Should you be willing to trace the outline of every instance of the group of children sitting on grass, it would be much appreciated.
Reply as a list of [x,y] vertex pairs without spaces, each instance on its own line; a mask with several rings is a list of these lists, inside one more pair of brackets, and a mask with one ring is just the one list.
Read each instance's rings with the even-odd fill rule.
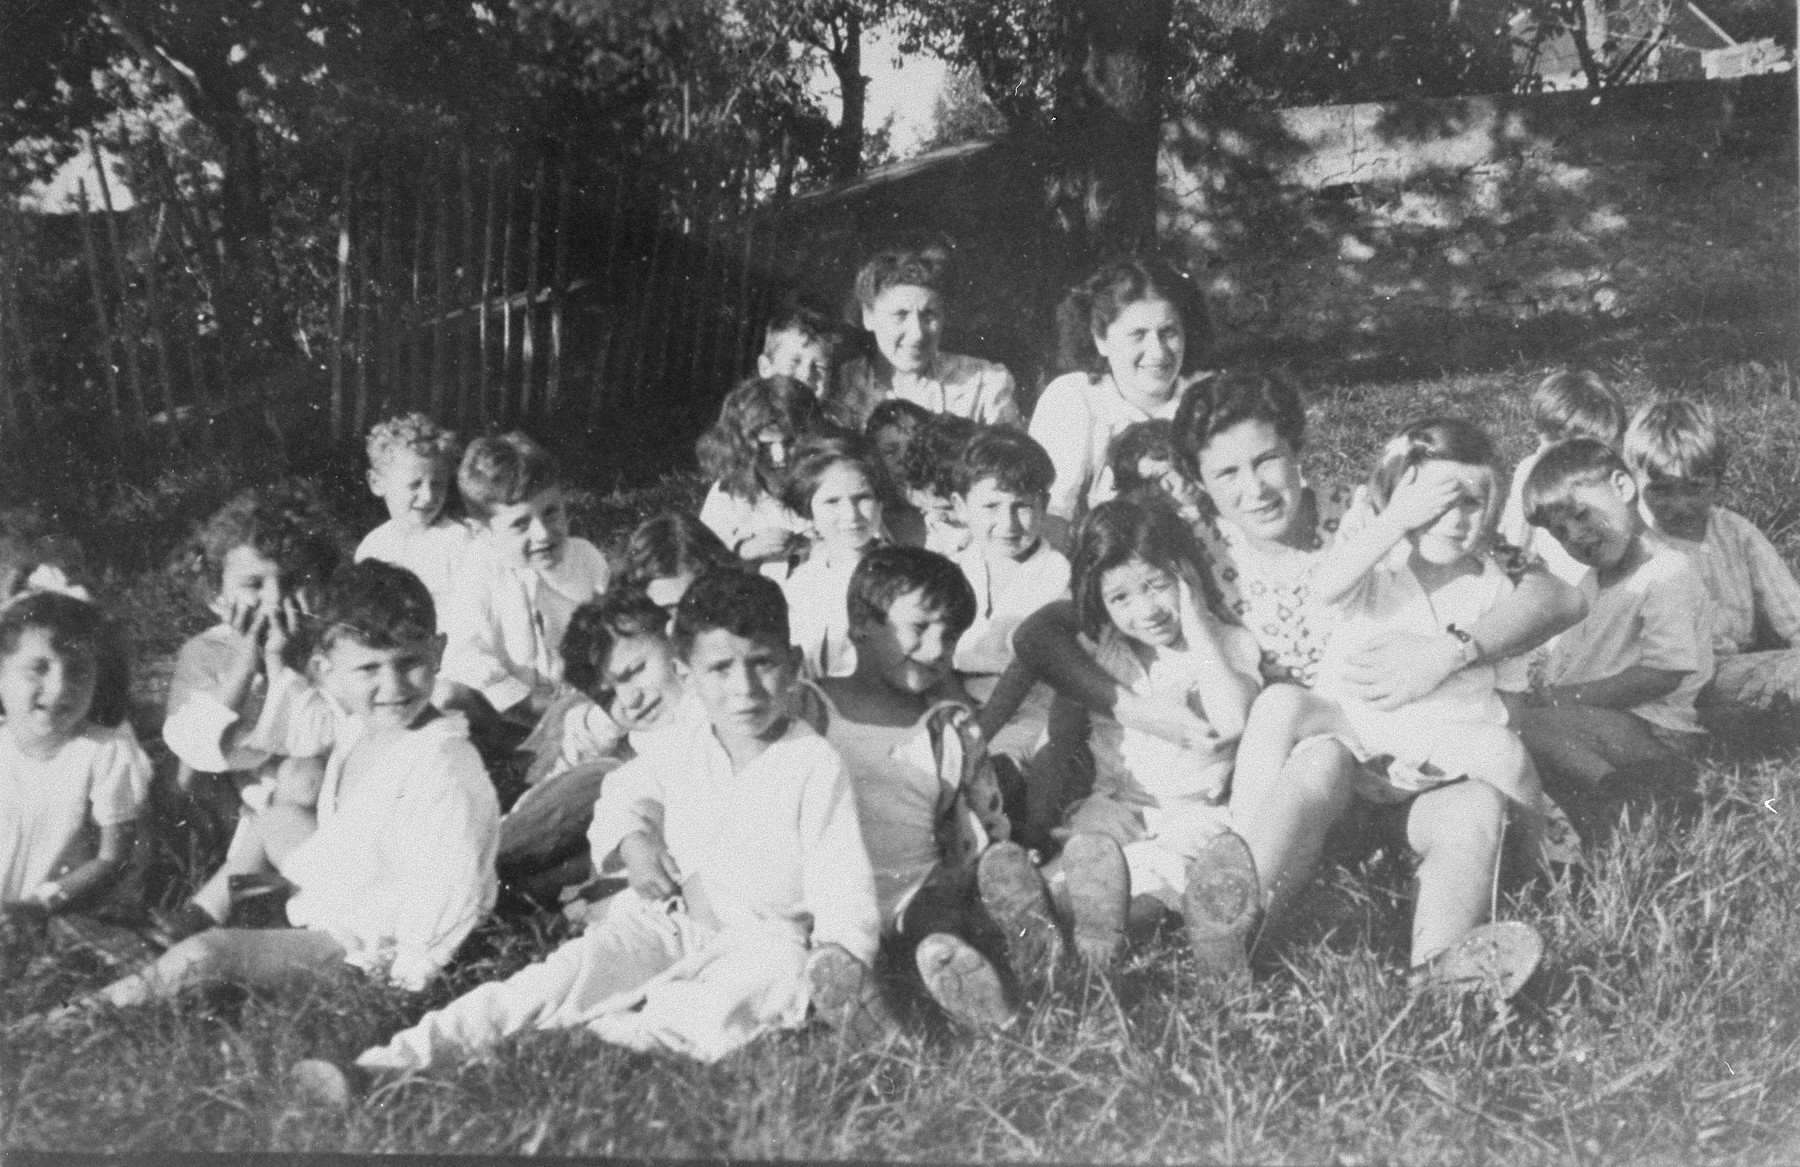
[[[612,1042],[713,1060],[813,1012],[858,1044],[936,1013],[967,1029],[1005,1029],[1074,967],[1103,972],[1160,926],[1181,926],[1205,984],[1239,985],[1292,919],[1330,836],[1350,828],[1417,857],[1409,975],[1420,990],[1517,992],[1543,951],[1535,930],[1490,920],[1502,861],[1570,865],[1627,803],[1694,798],[1696,751],[1714,710],[1800,699],[1800,586],[1765,536],[1717,501],[1726,451],[1703,403],[1658,398],[1628,421],[1618,396],[1588,372],[1551,375],[1530,399],[1539,448],[1508,477],[1490,434],[1460,417],[1423,417],[1399,430],[1355,491],[1315,489],[1302,470],[1306,404],[1289,382],[1208,368],[1205,309],[1190,280],[1154,258],[1110,261],[1070,295],[1059,317],[1061,366],[1023,427],[1013,379],[1001,365],[939,351],[946,309],[944,255],[920,247],[877,254],[855,284],[873,353],[840,363],[830,321],[800,309],[770,325],[757,374],[730,393],[698,453],[712,484],[698,515],[661,514],[636,529],[615,563],[570,531],[565,481],[552,455],[521,433],[457,440],[416,413],[374,427],[368,483],[390,515],[342,565],[331,520],[307,494],[275,487],[247,492],[212,517],[194,541],[218,623],[181,649],[163,731],[184,788],[229,785],[237,824],[222,866],[154,929],[161,956],[33,1025],[163,998],[207,980],[280,988],[347,964],[413,989],[440,972],[496,901],[561,905],[581,931],[541,962],[454,1000],[345,1066],[306,1061],[295,1070],[308,1092],[339,1099],[365,1079],[464,1059],[523,1029],[582,1026]],[[54,915],[92,908],[124,866],[152,775],[124,717],[125,665],[99,612],[54,572],[37,572],[0,613],[0,892],[11,961]]]

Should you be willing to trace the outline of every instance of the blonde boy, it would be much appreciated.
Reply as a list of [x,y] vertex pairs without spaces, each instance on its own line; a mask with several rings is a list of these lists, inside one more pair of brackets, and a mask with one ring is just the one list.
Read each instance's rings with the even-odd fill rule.
[[371,429],[366,445],[369,462],[367,479],[371,492],[385,503],[389,518],[367,534],[356,549],[355,560],[378,559],[410,570],[426,584],[440,610],[446,606],[451,582],[467,554],[473,536],[467,525],[444,514],[460,448],[457,437],[421,414],[413,413],[383,421]]
[[588,839],[598,867],[624,870],[629,883],[601,922],[510,979],[483,985],[359,1057],[351,1072],[314,1060],[295,1066],[297,1086],[308,1095],[342,1103],[367,1077],[425,1069],[473,1057],[513,1034],[534,1029],[580,1028],[633,1049],[671,1051],[708,1062],[721,1058],[771,1028],[801,1024],[810,1001],[840,1025],[857,1021],[871,987],[863,976],[876,948],[878,921],[873,881],[844,762],[831,746],[788,712],[797,676],[798,656],[789,646],[785,603],[777,584],[747,572],[720,568],[697,580],[679,605],[673,636],[690,688],[704,715],[611,775],[602,793]]
[[250,832],[255,868],[292,886],[283,928],[211,928],[177,944],[146,969],[102,989],[90,1002],[125,1007],[174,996],[190,985],[217,980],[270,988],[288,987],[346,963],[409,989],[419,989],[446,964],[494,900],[498,811],[493,792],[461,718],[438,714],[429,701],[442,648],[428,591],[413,574],[386,564],[369,561],[335,574],[321,604],[318,688],[329,702],[290,669],[271,683],[270,733],[304,732],[323,709],[340,717],[316,810],[278,804],[257,817]]
[[1683,399],[1662,399],[1641,407],[1626,431],[1623,454],[1639,485],[1640,511],[1647,524],[1694,564],[1714,605],[1713,648],[1718,657],[1716,673],[1703,701],[1761,709],[1800,702],[1800,583],[1768,538],[1744,517],[1716,503],[1728,455],[1709,407]]
[[569,534],[566,494],[558,466],[550,454],[530,438],[517,432],[472,441],[463,458],[457,480],[478,538],[468,557],[458,568],[443,621],[448,639],[438,697],[441,708],[468,713],[477,736],[498,745],[515,745],[563,693],[560,643],[575,608],[605,591],[609,575],[606,560],[592,543]]
[[1690,794],[1694,773],[1686,755],[1704,735],[1695,714],[1695,697],[1713,675],[1711,606],[1699,574],[1686,559],[1649,531],[1639,511],[1637,485],[1618,454],[1600,441],[1578,437],[1547,449],[1524,485],[1524,503],[1530,523],[1551,533],[1573,559],[1590,569],[1579,584],[1588,602],[1588,615],[1554,642],[1545,681],[1512,703],[1513,720],[1529,750],[1544,769],[1545,786],[1579,821],[1588,802],[1662,790],[1678,795]]
[[1554,538],[1541,538],[1526,517],[1523,494],[1525,483],[1544,452],[1555,443],[1574,437],[1588,437],[1616,449],[1625,427],[1626,412],[1620,399],[1597,374],[1586,370],[1565,370],[1549,375],[1535,388],[1530,399],[1531,424],[1538,443],[1535,450],[1523,458],[1515,468],[1497,531],[1503,539],[1523,551],[1538,555],[1550,572],[1571,585],[1577,584],[1588,569],[1568,555]]
[[945,324],[949,255],[941,246],[892,247],[877,253],[859,272],[855,286],[864,328],[874,337],[876,354],[851,360],[840,370],[835,398],[839,409],[860,428],[875,405],[889,398],[907,399],[934,413],[952,413],[984,424],[1009,424],[1023,429],[1023,418],[1016,403],[1014,378],[1002,364],[940,351],[939,341]]

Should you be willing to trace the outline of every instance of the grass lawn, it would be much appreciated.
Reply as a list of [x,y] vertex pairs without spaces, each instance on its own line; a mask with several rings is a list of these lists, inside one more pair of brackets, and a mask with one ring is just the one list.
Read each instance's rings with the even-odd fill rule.
[[[517,968],[560,938],[558,920],[532,919],[484,928],[474,957],[424,1000],[343,976],[281,1000],[214,991],[50,1040],[41,1035],[0,1036],[0,1147],[96,1151],[221,1150],[590,1154],[616,1156],[1286,1162],[1790,1162],[1800,1158],[1800,897],[1800,735],[1777,723],[1715,743],[1704,772],[1705,811],[1696,823],[1637,822],[1595,852],[1583,878],[1516,894],[1501,914],[1535,923],[1549,942],[1544,969],[1504,1014],[1409,1001],[1404,986],[1408,872],[1391,856],[1331,869],[1316,888],[1298,937],[1244,998],[1220,1005],[1200,998],[1188,956],[1174,935],[1139,950],[1111,980],[1068,984],[1010,1036],[980,1039],[914,1032],[879,1050],[846,1054],[823,1029],[771,1037],[714,1067],[623,1052],[578,1032],[525,1035],[481,1061],[381,1091],[346,1114],[302,1109],[283,1093],[283,1070],[301,1056],[349,1056],[455,991]],[[1676,378],[1615,359],[1603,367],[1637,401],[1653,379],[1708,395],[1737,446],[1727,497],[1800,559],[1800,411],[1786,367],[1738,360],[1689,365]],[[1318,482],[1361,477],[1380,442],[1403,420],[1429,410],[1467,413],[1504,435],[1509,456],[1524,454],[1523,401],[1540,368],[1316,388],[1308,470]],[[140,645],[140,731],[152,734],[161,673],[155,660],[198,623],[161,572],[114,572],[107,599],[132,622]],[[98,969],[40,966],[0,989],[0,1024],[94,983]],[[673,479],[648,492],[597,498],[582,512],[587,532],[605,541],[641,511],[693,493],[691,480]],[[159,852],[175,893],[201,857],[168,844]]]

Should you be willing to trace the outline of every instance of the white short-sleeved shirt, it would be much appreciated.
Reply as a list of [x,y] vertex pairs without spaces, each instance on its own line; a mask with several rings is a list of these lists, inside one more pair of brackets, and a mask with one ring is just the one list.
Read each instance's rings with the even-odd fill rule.
[[1699,574],[1682,554],[1651,536],[1645,536],[1651,554],[1631,574],[1605,587],[1599,586],[1595,572],[1589,571],[1579,586],[1589,605],[1585,619],[1556,638],[1550,653],[1547,676],[1551,684],[1566,685],[1607,678],[1635,665],[1687,673],[1673,692],[1630,710],[1652,724],[1677,733],[1701,733],[1694,706],[1696,696],[1714,674],[1712,606]]
[[1574,587],[1589,569],[1568,554],[1551,532],[1530,525],[1525,519],[1523,501],[1524,483],[1543,454],[1542,449],[1526,455],[1514,469],[1507,498],[1498,527],[1499,534],[1511,545],[1527,555],[1539,558],[1550,573]]
[[1149,412],[1126,400],[1110,375],[1095,377],[1082,371],[1060,376],[1045,387],[1034,408],[1028,434],[1048,452],[1056,472],[1047,509],[1050,514],[1073,522],[1089,508],[1116,496],[1107,456],[1110,444],[1120,432],[1137,422],[1174,419],[1184,390],[1198,378],[1178,382],[1168,402]]
[[443,611],[449,600],[453,581],[466,562],[475,538],[473,531],[464,523],[440,517],[428,527],[420,528],[401,524],[391,519],[369,532],[357,547],[355,557],[357,562],[374,559],[401,567],[414,573],[425,583],[439,612]]
[[559,564],[544,572],[510,566],[478,540],[452,587],[451,600],[439,620],[448,641],[440,677],[481,692],[496,710],[506,710],[529,697],[536,683],[561,681],[561,640],[576,607],[605,593],[610,572],[603,554],[585,539],[569,538]]
[[839,374],[837,391],[831,401],[861,426],[877,404],[890,398],[905,399],[933,413],[950,413],[983,424],[1003,424],[1023,428],[1023,417],[1017,405],[1015,381],[1004,365],[970,356],[939,352],[928,371],[918,375],[892,374],[879,361],[861,357],[847,362]]
[[1001,674],[1014,662],[1013,635],[1024,620],[1049,603],[1068,597],[1071,574],[1069,559],[1042,540],[1024,560],[995,565],[977,550],[966,550],[955,558],[976,595],[976,617],[957,643],[953,664],[958,673]]
[[105,827],[136,820],[147,798],[151,779],[151,764],[127,724],[108,730],[90,725],[45,760],[21,753],[10,734],[0,724],[0,902],[17,901],[44,881],[92,857],[79,847],[90,824]]
[[1759,620],[1787,646],[1800,646],[1800,582],[1768,538],[1746,518],[1725,508],[1715,507],[1710,512],[1705,535],[1700,542],[1663,535],[1664,540],[1694,565],[1714,606],[1714,647],[1716,654],[1731,654],[1758,649]]

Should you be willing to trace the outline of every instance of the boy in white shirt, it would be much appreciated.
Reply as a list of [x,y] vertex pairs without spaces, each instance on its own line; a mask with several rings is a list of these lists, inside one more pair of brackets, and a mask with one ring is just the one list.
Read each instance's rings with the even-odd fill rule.
[[1016,403],[1014,378],[1003,365],[973,357],[943,352],[938,347],[945,321],[949,255],[940,245],[891,247],[878,252],[859,271],[854,290],[861,307],[863,327],[874,336],[876,354],[848,361],[839,371],[837,388],[831,403],[835,411],[860,429],[877,403],[890,398],[909,400],[934,413],[952,413],[982,424],[1009,424],[1023,429],[1023,417]]
[[1529,404],[1531,423],[1538,445],[1515,466],[1498,527],[1499,535],[1518,550],[1539,556],[1549,571],[1568,584],[1576,585],[1588,569],[1569,555],[1554,538],[1538,537],[1537,530],[1527,521],[1523,498],[1525,482],[1549,446],[1572,437],[1588,437],[1616,449],[1625,428],[1626,411],[1618,395],[1596,374],[1587,370],[1564,370],[1547,376],[1533,391]]
[[442,624],[447,640],[437,702],[446,711],[463,712],[470,720],[472,734],[490,760],[507,757],[555,704],[569,695],[562,684],[561,639],[577,606],[605,592],[609,576],[607,561],[592,543],[570,535],[565,486],[553,456],[523,433],[478,438],[468,446],[458,473],[458,484],[477,534],[475,545],[456,575]]
[[1595,439],[1575,438],[1547,449],[1524,484],[1524,505],[1531,524],[1548,530],[1574,559],[1589,568],[1581,583],[1589,614],[1555,641],[1543,680],[1508,703],[1515,726],[1544,771],[1545,786],[1585,832],[1605,825],[1592,817],[1626,798],[1667,794],[1678,800],[1691,795],[1695,775],[1688,755],[1703,738],[1693,702],[1714,672],[1711,604],[1699,575],[1684,557],[1650,532],[1640,515],[1636,483],[1617,453]]
[[[1046,604],[1069,596],[1070,561],[1042,538],[1042,524],[1055,471],[1048,455],[1036,441],[1015,429],[995,428],[981,433],[966,447],[955,469],[955,507],[969,533],[969,543],[955,560],[972,587],[976,601],[974,619],[957,644],[954,665],[966,690],[982,704],[978,720],[995,755],[1004,757],[1026,774],[1047,728],[1052,691],[1015,658],[1012,641],[1019,624]],[[1059,810],[1028,776],[1023,783],[1028,804],[1022,810],[1028,832],[1041,839],[1055,824]],[[1032,791],[1038,791],[1037,806],[1031,804]]]
[[356,549],[355,560],[377,559],[408,569],[426,583],[440,611],[447,605],[451,582],[466,557],[473,536],[467,525],[444,514],[460,449],[456,435],[417,412],[383,421],[372,428],[365,443],[370,465],[366,476],[371,492],[384,502],[390,518],[367,534]]
[[266,728],[272,739],[314,733],[320,716],[339,719],[316,811],[277,803],[253,820],[252,838],[261,870],[292,885],[284,912],[289,928],[211,928],[177,944],[144,970],[115,982],[84,1002],[121,1008],[173,997],[189,986],[214,980],[270,988],[287,987],[346,963],[415,991],[442,969],[494,901],[498,810],[491,786],[459,716],[439,714],[429,703],[444,639],[436,633],[429,591],[413,574],[384,563],[368,562],[344,568],[334,577],[321,603],[317,690],[290,668],[271,679]]
[[709,1062],[721,1058],[768,1030],[802,1024],[810,1001],[837,1024],[860,1024],[879,1004],[865,970],[875,953],[879,924],[873,879],[858,824],[855,799],[842,757],[790,711],[799,669],[788,641],[786,606],[776,583],[746,572],[720,568],[698,580],[680,603],[673,636],[688,684],[705,716],[686,721],[677,739],[658,744],[613,774],[603,790],[589,838],[598,867],[625,870],[630,884],[599,923],[507,981],[484,984],[359,1057],[350,1072],[317,1060],[295,1066],[296,1087],[311,1097],[341,1103],[373,1074],[397,1074],[467,1059],[524,1030],[583,1027],[605,1040],[640,1050],[666,1050]]
[[1679,398],[1646,403],[1633,419],[1625,434],[1623,454],[1639,485],[1641,513],[1648,525],[1695,566],[1714,605],[1713,647],[1717,657],[1716,673],[1702,698],[1702,706],[1723,705],[1758,710],[1800,703],[1800,582],[1770,540],[1746,518],[1716,503],[1726,466],[1727,450],[1708,406]]
[[958,638],[974,616],[974,596],[953,562],[921,547],[874,548],[858,565],[847,588],[852,634],[858,649],[854,674],[816,682],[826,704],[824,734],[848,765],[870,857],[889,959],[915,969],[929,994],[951,1019],[974,1030],[1012,1025],[1022,1000],[1042,991],[1062,948],[1043,882],[1020,846],[1010,843],[997,785],[981,759],[981,743],[957,688],[951,663]]

